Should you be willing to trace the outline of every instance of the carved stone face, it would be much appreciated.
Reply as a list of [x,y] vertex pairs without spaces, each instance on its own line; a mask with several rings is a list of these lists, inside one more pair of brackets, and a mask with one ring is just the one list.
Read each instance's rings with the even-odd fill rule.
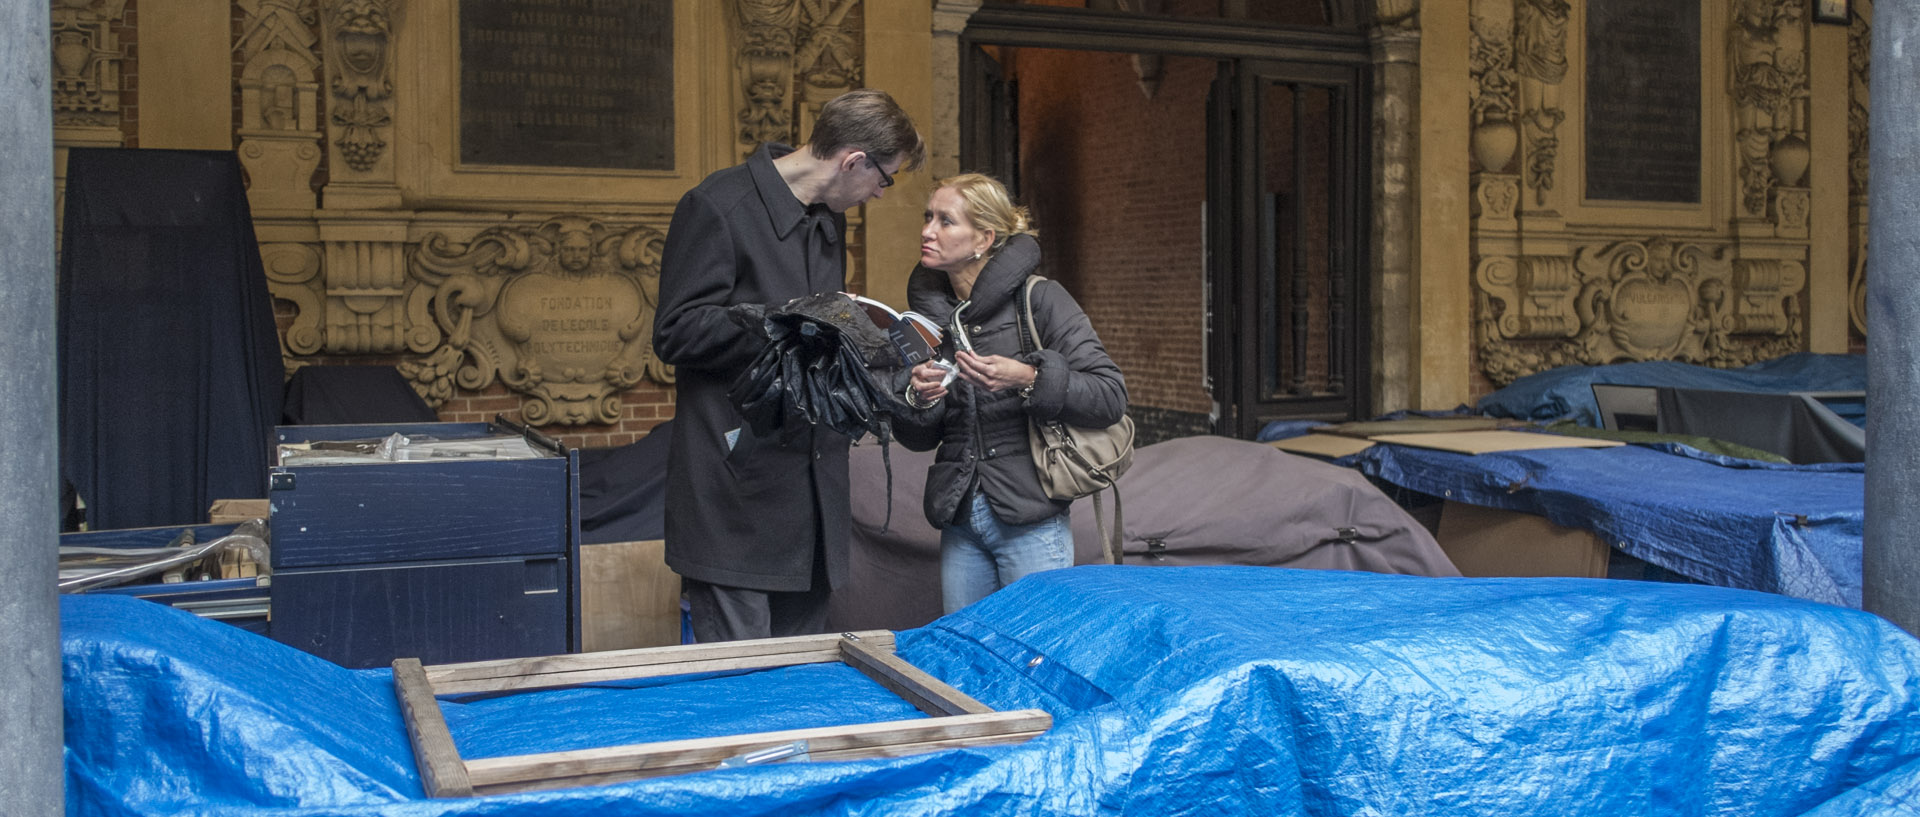
[[557,247],[557,257],[562,268],[571,273],[579,273],[585,271],[591,260],[591,241],[587,234],[580,232],[568,232],[563,235]]

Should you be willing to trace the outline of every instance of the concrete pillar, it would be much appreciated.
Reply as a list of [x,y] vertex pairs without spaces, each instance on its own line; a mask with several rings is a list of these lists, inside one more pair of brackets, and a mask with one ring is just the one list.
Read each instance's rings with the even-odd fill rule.
[[0,770],[0,809],[11,815],[53,816],[63,813],[61,672],[56,595],[58,512],[57,472],[53,158],[49,47],[50,8],[46,0],[0,0],[0,293],[0,446],[0,565],[0,673]]
[[1871,84],[1873,95],[1870,130],[1869,241],[1867,310],[1869,378],[1863,596],[1865,608],[1900,625],[1910,633],[1920,633],[1920,447],[1920,330],[1920,250],[1920,232],[1912,227],[1920,221],[1920,8],[1911,3],[1882,3],[1873,18]]

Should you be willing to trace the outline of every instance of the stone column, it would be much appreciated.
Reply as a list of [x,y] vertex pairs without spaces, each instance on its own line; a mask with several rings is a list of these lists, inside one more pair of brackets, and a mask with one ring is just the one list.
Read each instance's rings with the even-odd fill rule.
[[1372,34],[1374,144],[1372,222],[1374,244],[1371,296],[1373,317],[1371,411],[1375,413],[1413,408],[1416,373],[1414,366],[1416,281],[1415,244],[1418,236],[1416,190],[1420,36],[1419,29],[1399,22],[1376,27]]
[[1920,218],[1920,130],[1913,125],[1920,116],[1920,53],[1905,47],[1909,34],[1920,44],[1920,9],[1909,3],[1880,3],[1873,21],[1871,84],[1873,91],[1869,161],[1871,167],[1867,313],[1869,326],[1878,329],[1868,335],[1868,414],[1863,596],[1866,609],[1920,635],[1920,535],[1920,446],[1920,349],[1920,288],[1920,239],[1910,227]]
[[0,87],[0,270],[0,327],[0,427],[8,437],[0,447],[0,520],[0,558],[8,568],[0,572],[0,697],[0,789],[0,800],[8,814],[51,815],[63,813],[62,700],[56,588],[58,515],[57,464],[57,386],[55,336],[52,107],[50,95],[50,9],[45,0],[0,0]]
[[928,169],[930,178],[942,178],[959,173],[961,87],[965,84],[961,72],[962,57],[958,37],[964,31],[967,21],[981,6],[980,0],[935,0],[933,10],[932,52],[933,86],[933,114],[931,122],[922,124],[923,136],[928,139]]

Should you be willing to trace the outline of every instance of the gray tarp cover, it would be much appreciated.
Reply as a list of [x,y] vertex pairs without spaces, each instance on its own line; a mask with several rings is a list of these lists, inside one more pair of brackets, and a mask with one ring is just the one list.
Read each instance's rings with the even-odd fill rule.
[[[1132,468],[1120,481],[1126,563],[1146,565],[1241,564],[1436,576],[1459,576],[1428,530],[1354,470],[1283,452],[1265,444],[1214,436],[1175,439],[1138,448]],[[909,628],[923,625],[940,615],[938,532],[926,522],[920,505],[930,455],[893,446],[892,517],[884,533],[888,498],[878,447],[869,440],[853,448],[851,466],[854,524],[852,587],[834,595],[833,626],[839,629]],[[1103,563],[1091,499],[1081,499],[1070,510],[1077,564]],[[1112,515],[1111,493],[1102,498],[1104,514]]]

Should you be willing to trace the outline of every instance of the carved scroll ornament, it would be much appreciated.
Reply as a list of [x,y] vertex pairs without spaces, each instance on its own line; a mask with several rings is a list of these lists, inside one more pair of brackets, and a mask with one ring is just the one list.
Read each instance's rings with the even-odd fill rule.
[[664,385],[673,382],[670,368],[652,354],[651,339],[664,234],[645,226],[615,228],[585,217],[557,217],[538,227],[492,227],[463,244],[437,233],[426,236],[412,256],[409,272],[419,283],[409,294],[408,309],[414,331],[440,332],[444,341],[421,362],[402,365],[403,373],[426,386],[428,401],[436,404],[451,395],[454,384],[471,391],[487,387],[497,376],[507,387],[526,396],[521,415],[533,425],[611,423],[621,420],[620,392],[648,377]]
[[1597,365],[1623,361],[1672,360],[1724,367],[1744,365],[1800,349],[1803,331],[1797,297],[1806,284],[1805,266],[1797,260],[1731,258],[1732,249],[1658,239],[1583,246],[1570,257],[1491,257],[1481,259],[1476,275],[1476,319],[1482,370],[1500,386],[1522,376],[1565,364]]

